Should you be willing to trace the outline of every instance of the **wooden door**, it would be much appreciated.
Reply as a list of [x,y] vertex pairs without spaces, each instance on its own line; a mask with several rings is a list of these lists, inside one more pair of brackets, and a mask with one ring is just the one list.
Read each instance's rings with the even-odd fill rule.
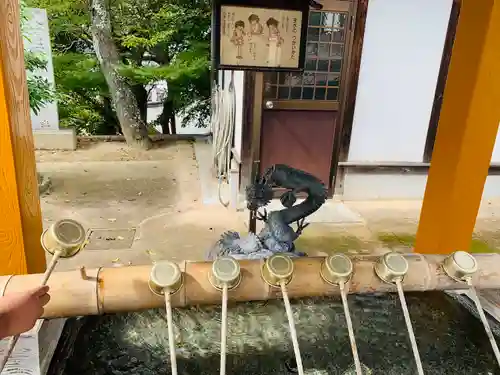
[[318,177],[330,188],[332,187],[332,166],[334,143],[334,138],[337,131],[340,105],[344,90],[343,83],[347,64],[348,48],[350,38],[352,2],[342,1],[324,0],[322,11],[311,10],[308,22],[307,47],[305,69],[303,73],[265,73],[264,78],[263,109],[261,135],[260,160],[260,173],[272,164],[281,163],[304,170]]

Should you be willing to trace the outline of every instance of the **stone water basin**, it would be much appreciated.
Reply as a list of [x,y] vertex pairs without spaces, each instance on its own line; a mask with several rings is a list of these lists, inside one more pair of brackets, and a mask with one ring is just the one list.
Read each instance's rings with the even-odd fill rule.
[[[170,374],[166,318],[163,310],[152,310],[144,312],[72,319],[68,321],[48,375],[147,375]],[[493,375],[500,374],[500,370],[480,321],[452,297],[442,292],[407,293],[407,300],[426,375]],[[295,373],[292,347],[283,302],[278,300],[261,303],[247,303],[230,306],[228,313],[228,340],[227,375],[283,375]],[[401,308],[396,294],[378,295],[349,295],[349,301],[360,357],[367,374],[394,375],[417,374]],[[339,299],[302,299],[292,303],[306,375],[342,375],[355,374],[342,305]],[[212,375],[219,374],[220,306],[176,309],[174,315],[179,375]]]

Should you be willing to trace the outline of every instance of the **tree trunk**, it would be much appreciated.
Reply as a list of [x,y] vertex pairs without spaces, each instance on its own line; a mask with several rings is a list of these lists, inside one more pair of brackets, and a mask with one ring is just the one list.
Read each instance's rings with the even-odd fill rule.
[[147,124],[147,104],[148,94],[146,90],[142,84],[138,84],[140,85],[134,85],[131,87],[132,91],[134,94],[137,102],[141,117],[142,121],[146,124]]
[[128,84],[119,72],[120,62],[120,56],[112,37],[110,16],[106,4],[106,0],[92,0],[91,14],[92,20],[92,27],[91,27],[94,49],[109,88],[113,104],[123,133],[128,144],[131,146],[147,149],[151,148],[151,143],[145,122],[141,119],[141,115],[135,95]]
[[163,134],[170,134],[170,131],[168,122],[166,123],[161,123],[162,133]]
[[[119,121],[116,115],[116,113],[113,109],[113,105],[110,98],[108,97],[103,97],[103,105],[100,111],[101,115],[102,115],[106,122],[110,124],[110,131],[111,129],[113,135],[118,134],[123,134],[123,133],[120,127]],[[106,135],[109,134],[108,132]],[[112,129],[111,128],[112,125]]]
[[172,111],[170,120],[171,134],[177,134],[176,129],[175,111]]
[[[175,117],[174,104],[172,101],[167,99],[163,101],[163,110],[158,118],[158,122],[159,121],[161,126],[161,130],[163,134],[170,134],[170,123],[173,117],[175,122]],[[173,131],[175,131],[175,123],[172,124],[172,134],[176,134]]]

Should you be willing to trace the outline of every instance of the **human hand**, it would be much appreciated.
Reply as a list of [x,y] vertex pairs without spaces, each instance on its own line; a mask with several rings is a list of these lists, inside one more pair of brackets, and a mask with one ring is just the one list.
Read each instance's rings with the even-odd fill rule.
[[48,286],[41,286],[26,292],[8,294],[0,298],[0,338],[17,335],[27,331],[33,328],[37,320],[42,316],[44,311],[43,307],[48,303],[50,299]]

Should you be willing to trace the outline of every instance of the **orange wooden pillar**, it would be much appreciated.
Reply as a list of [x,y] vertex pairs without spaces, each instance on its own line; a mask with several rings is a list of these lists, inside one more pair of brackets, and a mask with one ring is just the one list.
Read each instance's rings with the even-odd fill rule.
[[30,113],[29,101],[24,64],[24,55],[22,39],[20,31],[20,12],[18,0],[0,0],[0,7],[0,271],[0,275],[43,272],[46,266],[44,253],[39,242],[42,229],[42,225]]
[[458,250],[467,250],[470,245],[494,146],[500,120],[500,0],[462,0],[462,6],[445,89],[443,102],[416,241],[415,250],[420,253],[448,253]]

